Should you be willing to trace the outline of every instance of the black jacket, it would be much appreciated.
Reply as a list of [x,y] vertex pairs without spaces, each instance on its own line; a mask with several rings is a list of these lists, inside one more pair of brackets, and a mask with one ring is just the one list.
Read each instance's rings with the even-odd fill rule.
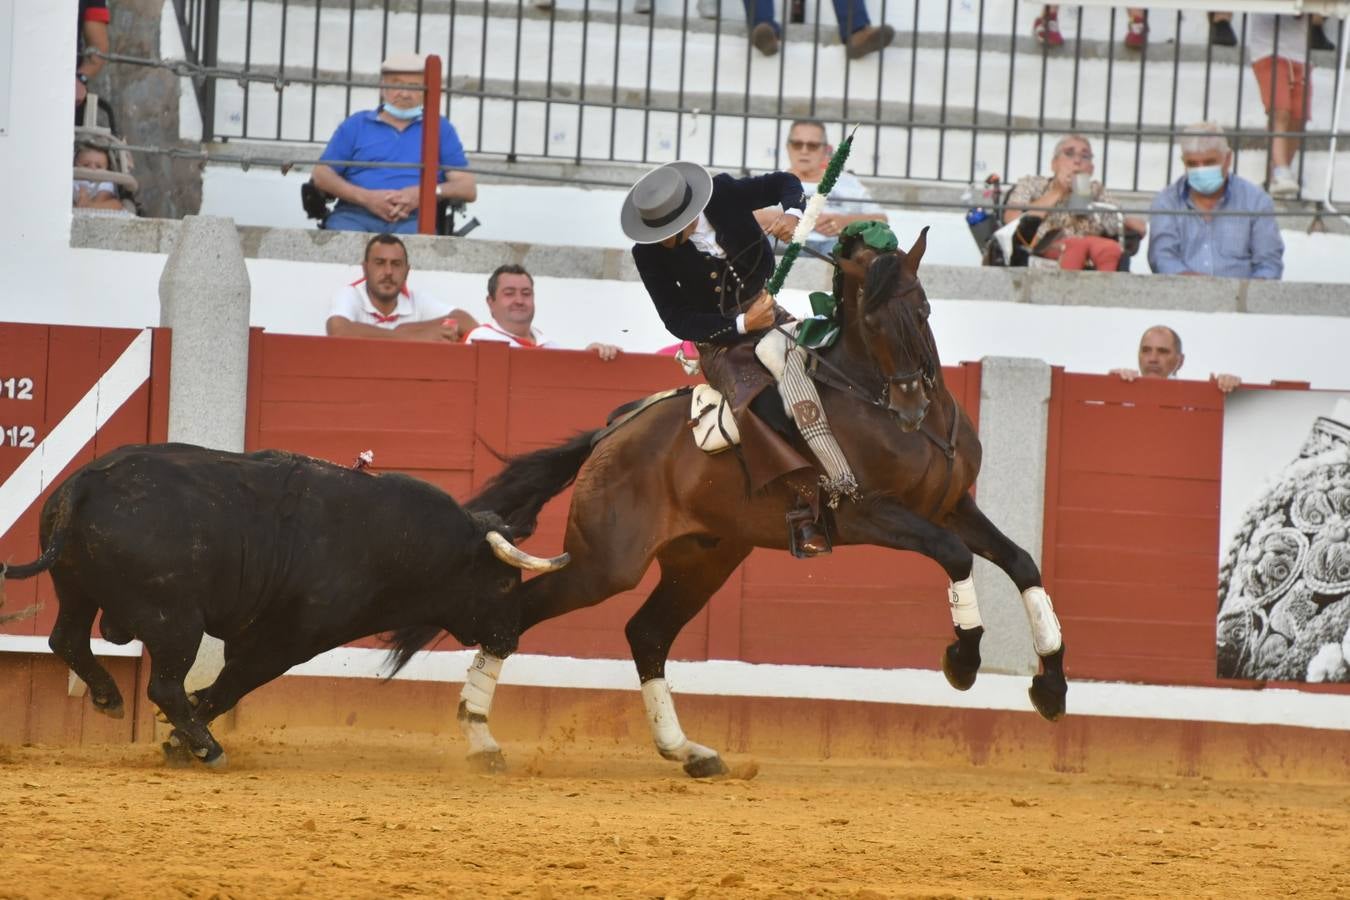
[[757,296],[772,275],[775,263],[771,245],[753,215],[755,210],[775,205],[803,210],[803,190],[799,179],[790,173],[778,172],[761,176],[737,179],[723,173],[714,177],[712,195],[704,211],[715,232],[718,245],[725,251],[726,260],[701,252],[689,240],[670,249],[657,244],[634,245],[632,252],[636,267],[667,329],[681,340],[730,345],[741,338],[734,323],[741,306]]

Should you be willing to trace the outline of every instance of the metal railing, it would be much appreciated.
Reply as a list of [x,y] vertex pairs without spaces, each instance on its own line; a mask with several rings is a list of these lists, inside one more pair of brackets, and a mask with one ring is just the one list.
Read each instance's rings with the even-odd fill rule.
[[[1008,0],[872,0],[873,24],[897,28],[890,48],[855,61],[838,44],[826,1],[808,3],[807,22],[790,23],[787,0],[777,2],[784,49],[765,59],[750,45],[741,1],[721,0],[721,17],[699,19],[695,0],[657,0],[650,15],[585,0],[577,7],[540,8],[518,0],[175,0],[189,61],[268,76],[271,85],[222,77],[198,79],[205,139],[324,143],[343,117],[376,104],[379,61],[390,52],[411,49],[442,55],[449,78],[442,112],[457,126],[468,152],[521,158],[648,163],[686,157],[719,168],[749,171],[783,167],[785,126],[798,117],[861,125],[850,165],[861,176],[963,183],[982,181],[991,171],[1014,177],[1041,171],[1048,148],[1062,133],[1083,133],[1096,143],[1097,175],[1113,190],[1155,191],[1179,175],[1176,134],[1192,121],[1216,120],[1226,128],[1240,167],[1260,181],[1272,131],[1246,60],[1247,29],[1243,15],[1234,18],[1238,47],[1211,47],[1204,12],[1155,10],[1148,42],[1140,51],[1121,47],[1128,22],[1123,10],[1095,7],[1062,13],[1066,46],[1052,51],[1030,36],[1037,9]],[[1335,55],[1301,51],[1314,77],[1313,115],[1296,162],[1302,181],[1313,153],[1323,171],[1342,155],[1346,135],[1330,117],[1344,74]],[[1343,22],[1332,37],[1340,47],[1348,37]]]

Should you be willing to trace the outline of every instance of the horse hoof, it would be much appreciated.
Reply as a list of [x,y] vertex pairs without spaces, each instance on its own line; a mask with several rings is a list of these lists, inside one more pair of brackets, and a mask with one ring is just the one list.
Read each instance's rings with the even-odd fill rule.
[[708,778],[727,774],[729,770],[719,755],[704,757],[694,757],[684,763],[683,769],[691,778]]
[[961,663],[959,656],[960,642],[953,642],[944,651],[942,659],[942,672],[951,686],[960,691],[967,691],[972,687],[976,680],[979,668],[970,668]]
[[227,754],[221,749],[216,755],[202,759],[202,763],[208,768],[217,771],[221,771],[227,768]]
[[507,767],[503,753],[499,750],[490,750],[470,754],[467,758],[471,770],[484,774],[500,774],[506,772]]
[[1035,675],[1032,680],[1032,684],[1028,691],[1029,698],[1039,714],[1048,721],[1056,721],[1064,716],[1066,709],[1067,685],[1062,682],[1056,684],[1043,675]]
[[125,710],[123,701],[119,698],[114,701],[106,704],[101,704],[96,700],[93,701],[93,706],[96,711],[113,719],[122,719],[125,715]]
[[186,744],[180,743],[176,744],[171,740],[162,743],[161,748],[167,765],[172,768],[186,768],[192,764],[192,756]]

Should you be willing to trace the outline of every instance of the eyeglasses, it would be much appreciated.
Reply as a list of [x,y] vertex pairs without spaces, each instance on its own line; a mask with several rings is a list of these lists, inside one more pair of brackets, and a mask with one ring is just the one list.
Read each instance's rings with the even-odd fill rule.
[[791,150],[798,151],[815,152],[820,150],[825,144],[819,141],[790,140],[786,143]]
[[1079,151],[1072,147],[1062,149],[1061,155],[1072,160],[1080,160],[1084,162],[1092,162],[1094,158],[1092,152],[1087,150]]

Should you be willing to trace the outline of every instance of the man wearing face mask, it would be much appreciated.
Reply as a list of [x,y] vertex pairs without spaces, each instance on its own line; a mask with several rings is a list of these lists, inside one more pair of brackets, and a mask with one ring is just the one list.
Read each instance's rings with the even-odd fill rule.
[[[313,182],[319,189],[339,199],[325,223],[325,229],[382,233],[416,233],[420,170],[416,168],[379,168],[345,164],[351,162],[420,163],[423,122],[422,74],[426,57],[420,54],[404,53],[391,56],[381,66],[381,104],[377,109],[357,112],[339,125],[320,158],[326,163],[314,166]],[[476,197],[475,177],[467,171],[441,172],[437,192],[442,199],[473,201]],[[439,114],[441,166],[467,167],[467,160],[455,128]]]
[[[1206,122],[1185,127],[1180,142],[1185,174],[1155,197],[1151,207],[1152,227],[1148,256],[1152,272],[1162,274],[1207,275],[1223,277],[1281,279],[1284,247],[1270,197],[1259,186],[1231,172],[1232,153],[1219,125]],[[1186,211],[1202,213],[1222,212],[1228,215],[1168,215]]]

